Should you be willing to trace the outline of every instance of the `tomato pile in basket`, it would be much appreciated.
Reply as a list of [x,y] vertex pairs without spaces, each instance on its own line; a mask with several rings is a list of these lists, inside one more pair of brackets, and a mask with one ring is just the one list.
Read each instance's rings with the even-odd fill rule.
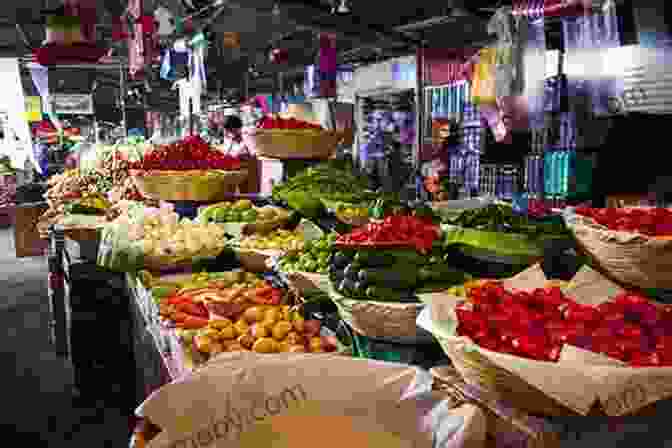
[[469,302],[460,303],[455,310],[458,320],[458,335],[468,337],[484,349],[542,361],[558,361],[563,344],[569,344],[614,358],[635,367],[672,366],[672,308],[655,304],[636,294],[624,293],[610,301],[596,306],[578,304],[556,287],[524,291],[507,291],[500,282],[489,282],[479,287],[472,288],[469,293]]
[[410,246],[414,247],[420,252],[427,252],[431,249],[433,244],[440,236],[440,228],[427,220],[412,216],[395,215],[386,217],[382,222],[371,222],[366,225],[338,238],[336,243],[342,245],[360,246],[365,245],[391,245]]
[[223,152],[212,149],[209,144],[197,136],[191,136],[172,144],[159,146],[145,154],[141,160],[131,164],[131,168],[137,170],[173,170],[177,171],[184,170],[204,170],[208,169],[231,170],[240,169],[241,164],[239,158],[224,154]]
[[664,208],[652,208],[648,209],[636,208],[600,208],[578,207],[574,210],[577,214],[591,218],[600,224],[612,230],[634,232],[650,236],[667,236],[672,235],[672,210]]
[[284,119],[279,117],[275,118],[267,116],[260,120],[256,127],[260,129],[271,130],[314,130],[319,131],[324,130],[322,126],[294,118]]

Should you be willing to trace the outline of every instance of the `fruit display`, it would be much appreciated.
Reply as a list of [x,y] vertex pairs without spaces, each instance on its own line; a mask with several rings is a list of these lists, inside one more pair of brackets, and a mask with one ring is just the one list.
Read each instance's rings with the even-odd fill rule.
[[140,160],[130,163],[130,168],[139,172],[137,173],[156,171],[165,171],[206,170],[210,169],[219,170],[238,170],[241,166],[240,159],[226,154],[213,148],[198,136],[190,136],[176,143],[159,146],[145,153]]
[[204,208],[199,211],[199,218],[206,222],[224,223],[231,222],[237,223],[238,222],[250,223],[259,222],[272,222],[286,217],[286,213],[275,207],[255,207],[250,200],[243,199],[233,202],[223,202],[211,205]]
[[597,223],[612,230],[638,233],[644,235],[656,237],[672,236],[672,210],[665,208],[599,208],[577,207],[574,212],[579,215],[591,218]]
[[318,240],[306,241],[302,250],[299,252],[290,253],[283,256],[278,263],[280,270],[284,272],[307,272],[323,274],[327,274],[329,270],[329,263],[332,247],[337,237],[335,233],[329,235],[325,235]]
[[304,235],[300,232],[291,231],[282,229],[278,229],[266,234],[255,234],[244,236],[239,242],[240,249],[265,250],[278,250],[294,252],[302,250],[305,244]]
[[279,117],[266,116],[259,121],[257,125],[257,129],[272,130],[290,130],[295,131],[299,130],[303,131],[322,132],[325,130],[321,125],[308,122],[294,118],[290,118],[286,119]]
[[464,284],[470,277],[466,274],[445,264],[440,255],[423,255],[412,249],[397,249],[375,250],[359,249],[353,250],[343,249],[338,251],[332,256],[329,269],[329,277],[332,285],[337,293],[353,299],[398,302],[418,302],[416,294],[446,290],[451,286]]
[[139,248],[145,256],[164,257],[187,258],[198,256],[204,253],[213,253],[222,250],[225,246],[225,231],[219,226],[212,223],[201,223],[184,218],[180,218],[170,205],[164,205],[160,208],[144,208],[139,216],[132,218],[125,214],[120,216],[115,220],[115,224],[120,224],[126,229],[128,238],[133,246]]
[[350,246],[380,246],[393,245],[413,247],[420,252],[427,252],[431,250],[434,244],[439,238],[441,234],[439,227],[428,221],[414,216],[400,216],[389,216],[381,222],[371,222],[365,226],[357,229],[348,234],[340,236],[337,240],[337,245]]
[[477,345],[489,350],[541,361],[558,361],[563,344],[569,344],[619,360],[633,367],[672,366],[672,307],[658,305],[637,294],[623,293],[609,301],[596,306],[580,304],[565,296],[559,287],[539,288],[531,292],[506,290],[501,283],[489,282],[469,290],[468,301],[457,305],[458,335],[470,337]]

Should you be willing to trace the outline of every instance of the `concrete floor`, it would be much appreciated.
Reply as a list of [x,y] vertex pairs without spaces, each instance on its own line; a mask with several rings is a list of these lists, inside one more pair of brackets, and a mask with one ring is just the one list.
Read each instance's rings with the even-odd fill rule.
[[3,404],[0,408],[0,426],[5,430],[5,434],[17,434],[25,446],[38,447],[122,447],[128,444],[129,418],[133,409],[119,409],[118,405],[109,404],[105,399],[78,397],[73,386],[72,369],[68,361],[57,357],[49,339],[49,309],[46,284],[47,274],[47,258],[32,258],[16,259],[11,229],[0,229],[0,289],[3,293],[0,302],[0,357],[2,361],[0,373],[0,395],[3,399]]

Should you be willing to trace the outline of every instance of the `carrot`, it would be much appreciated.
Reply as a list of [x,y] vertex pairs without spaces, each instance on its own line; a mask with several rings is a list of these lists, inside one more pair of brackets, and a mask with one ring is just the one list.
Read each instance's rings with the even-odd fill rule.
[[184,321],[176,324],[177,327],[185,329],[199,329],[204,327],[208,325],[209,321],[207,318],[203,318],[194,316],[188,316]]
[[257,288],[253,291],[257,297],[265,297],[269,296],[273,293],[274,289],[272,286],[266,286],[264,287]]
[[180,311],[177,311],[170,316],[170,319],[174,321],[175,322],[184,322],[189,316],[188,314]]

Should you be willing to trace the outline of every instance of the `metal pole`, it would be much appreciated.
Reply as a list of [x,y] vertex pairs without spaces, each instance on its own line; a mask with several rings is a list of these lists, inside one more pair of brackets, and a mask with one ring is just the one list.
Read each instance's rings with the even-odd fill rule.
[[128,137],[127,136],[127,118],[126,113],[125,94],[126,84],[125,73],[124,69],[122,65],[119,66],[120,84],[120,106],[122,117],[122,129],[124,138]]
[[421,177],[421,155],[423,151],[424,143],[425,99],[424,79],[425,73],[424,66],[425,62],[424,45],[419,45],[417,49],[416,64],[416,143],[413,158],[414,170],[416,174],[416,185],[417,195],[421,198],[423,191]]

